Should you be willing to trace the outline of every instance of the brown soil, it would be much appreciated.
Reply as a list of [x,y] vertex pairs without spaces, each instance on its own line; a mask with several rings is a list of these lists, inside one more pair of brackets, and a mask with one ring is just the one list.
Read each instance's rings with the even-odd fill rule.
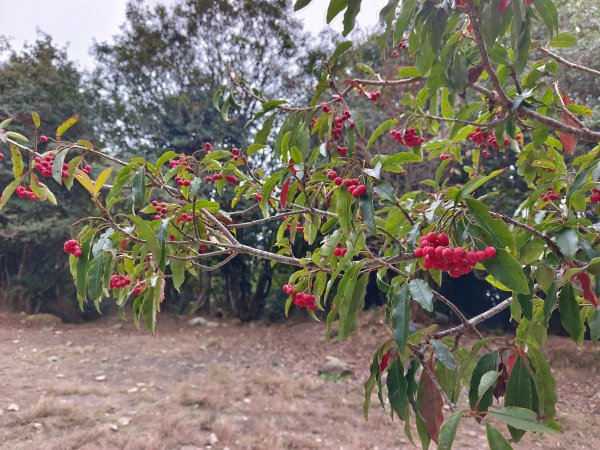
[[[365,312],[360,332],[344,343],[324,341],[322,324],[290,320],[277,325],[259,323],[244,325],[221,321],[219,328],[191,327],[183,319],[161,315],[155,336],[139,331],[130,323],[111,318],[85,325],[44,325],[25,323],[19,315],[0,315],[0,449],[173,449],[190,450],[199,448],[234,449],[395,449],[412,448],[402,430],[402,424],[389,418],[374,400],[368,423],[362,418],[363,383],[367,376],[368,365],[378,343],[385,339],[382,323],[382,311]],[[600,443],[600,354],[588,343],[580,350],[567,338],[551,337],[546,347],[559,385],[558,419],[565,432],[557,436],[528,435],[515,449],[599,449]],[[485,428],[465,418],[455,441],[455,449],[486,449]],[[333,355],[347,362],[354,374],[339,382],[323,380],[316,374],[326,355]],[[19,405],[19,412],[6,411],[10,403]]]

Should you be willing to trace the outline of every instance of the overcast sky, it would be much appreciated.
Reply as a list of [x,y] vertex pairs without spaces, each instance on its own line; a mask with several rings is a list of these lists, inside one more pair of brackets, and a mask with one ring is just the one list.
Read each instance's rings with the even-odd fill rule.
[[[4,4],[0,17],[0,34],[10,37],[13,48],[20,49],[26,41],[33,42],[36,37],[37,29],[50,34],[58,45],[62,46],[68,43],[68,52],[70,59],[77,61],[83,68],[90,68],[94,62],[88,51],[95,40],[100,42],[106,41],[119,32],[119,27],[124,22],[126,0],[0,0],[0,4]],[[326,26],[325,14],[329,0],[313,0],[312,4],[297,13],[304,23],[307,30],[317,32]],[[378,18],[378,12],[388,0],[363,0],[363,9],[358,17],[358,24],[365,27],[374,25]],[[173,0],[146,0],[148,4],[169,3]],[[334,21],[333,26],[341,31],[341,16]]]

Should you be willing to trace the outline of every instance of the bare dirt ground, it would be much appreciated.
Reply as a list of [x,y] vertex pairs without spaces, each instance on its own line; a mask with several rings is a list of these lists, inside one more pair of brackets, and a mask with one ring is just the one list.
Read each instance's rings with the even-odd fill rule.
[[[382,310],[365,312],[360,332],[344,343],[324,341],[322,324],[293,320],[274,325],[258,323],[245,325],[220,320],[218,328],[190,327],[183,318],[160,316],[155,336],[138,330],[129,322],[122,323],[114,316],[92,324],[43,326],[24,323],[19,315],[0,315],[0,449],[167,449],[190,450],[202,448],[229,449],[394,449],[413,448],[404,435],[401,422],[391,421],[374,400],[368,423],[362,417],[363,384],[374,349],[386,335],[381,326]],[[565,431],[559,436],[528,436],[515,449],[600,449],[600,353],[588,343],[580,350],[566,338],[551,337],[546,347],[559,385],[558,420]],[[471,420],[463,420],[454,449],[486,449],[485,429]],[[335,356],[347,362],[354,374],[339,382],[322,380],[317,371],[327,355]],[[7,411],[10,405],[18,405],[18,411]]]

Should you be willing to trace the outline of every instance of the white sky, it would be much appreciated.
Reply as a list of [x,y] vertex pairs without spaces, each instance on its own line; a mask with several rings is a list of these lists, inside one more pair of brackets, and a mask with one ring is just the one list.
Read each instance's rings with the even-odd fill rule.
[[[82,68],[92,68],[93,59],[88,52],[94,40],[99,42],[106,41],[119,32],[119,27],[124,21],[126,0],[0,0],[0,35],[9,36],[12,47],[19,50],[26,41],[30,42],[34,41],[38,30],[48,33],[60,47],[68,43],[68,57],[78,62]],[[326,26],[325,15],[329,0],[313,0],[312,4],[297,13],[304,23],[307,30],[317,33]],[[358,17],[359,26],[367,27],[376,24],[379,10],[386,4],[388,0],[363,0],[362,10]],[[171,0],[145,0],[147,4],[168,3]],[[332,24],[339,31],[341,27],[341,14]]]

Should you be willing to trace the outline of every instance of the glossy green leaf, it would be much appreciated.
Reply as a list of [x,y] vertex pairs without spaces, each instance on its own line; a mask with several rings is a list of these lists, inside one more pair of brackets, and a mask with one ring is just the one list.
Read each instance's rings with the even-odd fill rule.
[[438,450],[451,450],[459,426],[464,412],[463,409],[455,412],[444,421],[440,430],[439,437]]
[[432,340],[431,342],[433,350],[439,362],[443,364],[447,368],[451,370],[456,370],[457,366],[456,360],[454,356],[451,352],[449,347],[440,341],[438,340]]
[[518,261],[502,248],[497,248],[497,255],[493,258],[484,260],[482,264],[495,279],[515,292],[526,294],[530,293],[529,283],[524,274],[519,261]]
[[572,284],[567,284],[562,286],[559,295],[559,310],[561,323],[570,336],[576,343],[581,344],[583,340],[584,327],[580,315],[580,309],[579,304],[576,299],[574,288]]
[[[507,383],[504,404],[507,407],[517,407],[524,408],[528,410],[532,409],[532,395],[531,378],[524,361],[523,356],[519,355],[512,369]],[[509,430],[514,442],[518,442],[522,437],[524,433],[522,429],[509,425]]]
[[404,375],[404,370],[400,359],[395,359],[390,365],[388,370],[387,379],[388,397],[391,407],[401,420],[407,420],[409,403],[407,393],[407,381]]
[[420,304],[426,311],[433,312],[433,292],[429,286],[424,280],[420,279],[414,279],[409,282],[409,287],[412,298]]
[[499,431],[487,422],[486,427],[486,433],[489,446],[491,450],[513,450],[512,446],[509,443]]
[[496,371],[498,366],[498,361],[499,355],[497,351],[493,351],[483,355],[476,365],[471,377],[471,378],[468,396],[469,400],[469,404],[472,410],[476,410],[482,412],[487,411],[492,404],[493,400],[492,393],[493,389],[490,387],[486,393],[482,396],[479,395],[479,387],[482,377],[487,373],[491,371]]
[[410,297],[408,283],[403,283],[398,290],[396,295],[394,308],[392,314],[392,320],[394,332],[394,336],[397,345],[400,351],[403,351],[405,345],[408,339],[410,319]]
[[535,412],[524,408],[516,407],[503,407],[505,408],[491,409],[489,412],[494,418],[513,427],[514,428],[525,431],[553,434],[558,434],[561,432],[537,421],[537,416]]

